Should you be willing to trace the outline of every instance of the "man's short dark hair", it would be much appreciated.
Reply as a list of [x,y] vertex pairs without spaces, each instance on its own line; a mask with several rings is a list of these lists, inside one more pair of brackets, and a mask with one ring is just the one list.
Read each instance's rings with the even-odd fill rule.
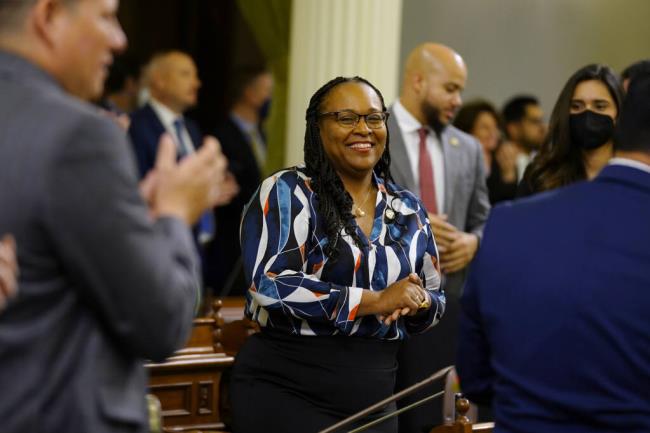
[[512,123],[520,122],[526,115],[526,108],[530,105],[540,105],[538,100],[535,96],[529,95],[517,95],[512,98],[503,106],[502,113],[502,119],[505,125]]
[[637,75],[643,73],[650,73],[650,59],[646,59],[634,63],[625,68],[621,74],[621,79],[624,80],[630,79],[631,80]]
[[615,137],[615,150],[628,151],[637,151],[650,154],[650,71],[637,73],[639,74],[634,75],[623,103],[619,120],[617,126]]
[[127,79],[131,78],[137,81],[140,74],[140,65],[135,58],[127,56],[121,56],[116,58],[111,66],[108,77],[105,83],[105,93],[109,94],[123,90]]

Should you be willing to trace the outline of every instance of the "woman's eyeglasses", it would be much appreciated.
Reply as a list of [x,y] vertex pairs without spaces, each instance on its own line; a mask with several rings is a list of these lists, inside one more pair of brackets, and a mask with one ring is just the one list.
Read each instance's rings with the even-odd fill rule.
[[350,111],[337,111],[333,112],[320,113],[318,117],[329,116],[335,116],[335,119],[340,126],[347,128],[353,128],[357,126],[362,117],[369,129],[378,129],[384,127],[389,114],[388,112],[375,112],[363,115]]

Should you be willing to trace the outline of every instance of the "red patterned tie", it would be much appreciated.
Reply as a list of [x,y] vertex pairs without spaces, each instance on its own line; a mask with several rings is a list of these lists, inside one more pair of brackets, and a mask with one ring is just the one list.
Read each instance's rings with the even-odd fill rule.
[[420,196],[428,212],[434,214],[438,214],[432,163],[431,158],[426,145],[427,129],[423,127],[418,130],[420,140],[419,143],[419,162]]

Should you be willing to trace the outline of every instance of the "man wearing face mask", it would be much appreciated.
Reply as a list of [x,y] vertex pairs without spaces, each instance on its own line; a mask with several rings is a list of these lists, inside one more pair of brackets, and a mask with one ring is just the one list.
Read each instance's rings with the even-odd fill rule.
[[623,96],[623,91],[616,75],[611,68],[604,65],[594,64],[583,67],[572,75],[564,87],[552,112],[548,135],[539,153],[526,170],[523,179],[518,187],[517,196],[521,197],[567,185],[580,180],[593,179],[612,157],[613,150],[612,135]]
[[234,82],[229,87],[231,91],[231,107],[228,117],[217,125],[214,134],[222,143],[223,151],[229,161],[229,168],[240,187],[240,192],[229,205],[218,208],[215,213],[218,228],[215,239],[207,248],[206,255],[208,263],[217,264],[204,269],[206,285],[212,289],[215,295],[234,295],[243,296],[246,289],[241,268],[239,238],[239,227],[242,210],[261,182],[265,164],[267,147],[262,124],[268,114],[273,86],[272,74],[263,68],[248,68],[237,71],[234,75]]
[[[459,310],[458,300],[465,277],[465,270],[476,253],[490,207],[485,178],[485,168],[480,144],[471,136],[449,124],[462,104],[461,95],[466,83],[467,71],[462,57],[450,48],[436,43],[424,43],[414,49],[407,58],[400,97],[391,107],[387,125],[389,130],[392,162],[390,169],[396,183],[420,196],[425,205],[440,254],[440,265],[443,272],[443,285],[447,298],[445,317],[438,326],[428,332],[405,341],[398,356],[397,391],[425,378],[441,368],[453,364],[456,348],[457,323]],[[442,421],[442,406],[440,400],[435,400],[399,416],[399,432],[418,432]],[[426,396],[428,392],[424,391],[397,404],[404,405]]]
[[[487,223],[483,243],[473,264],[463,297],[457,367],[463,392],[474,401],[493,402],[497,431],[537,433],[556,432],[650,432],[650,338],[647,331],[650,326],[650,272],[650,229],[650,73],[632,80],[617,126],[614,157],[591,182],[582,182],[494,209]],[[571,118],[582,143],[593,146],[604,140],[612,123],[586,111]],[[521,242],[520,233],[526,233],[526,242]]]

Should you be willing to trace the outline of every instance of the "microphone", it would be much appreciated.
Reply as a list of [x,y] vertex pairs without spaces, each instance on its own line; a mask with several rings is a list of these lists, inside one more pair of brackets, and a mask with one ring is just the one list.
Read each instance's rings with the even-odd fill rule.
[[[332,433],[359,420],[393,402],[409,395],[431,384],[440,378],[446,375],[449,371],[453,369],[453,366],[448,366],[438,371],[429,377],[357,413],[317,433]],[[349,433],[362,431],[374,425],[378,424],[386,419],[422,404],[429,400],[436,398],[444,394],[444,390],[427,397],[406,407],[400,409],[356,429]]]

